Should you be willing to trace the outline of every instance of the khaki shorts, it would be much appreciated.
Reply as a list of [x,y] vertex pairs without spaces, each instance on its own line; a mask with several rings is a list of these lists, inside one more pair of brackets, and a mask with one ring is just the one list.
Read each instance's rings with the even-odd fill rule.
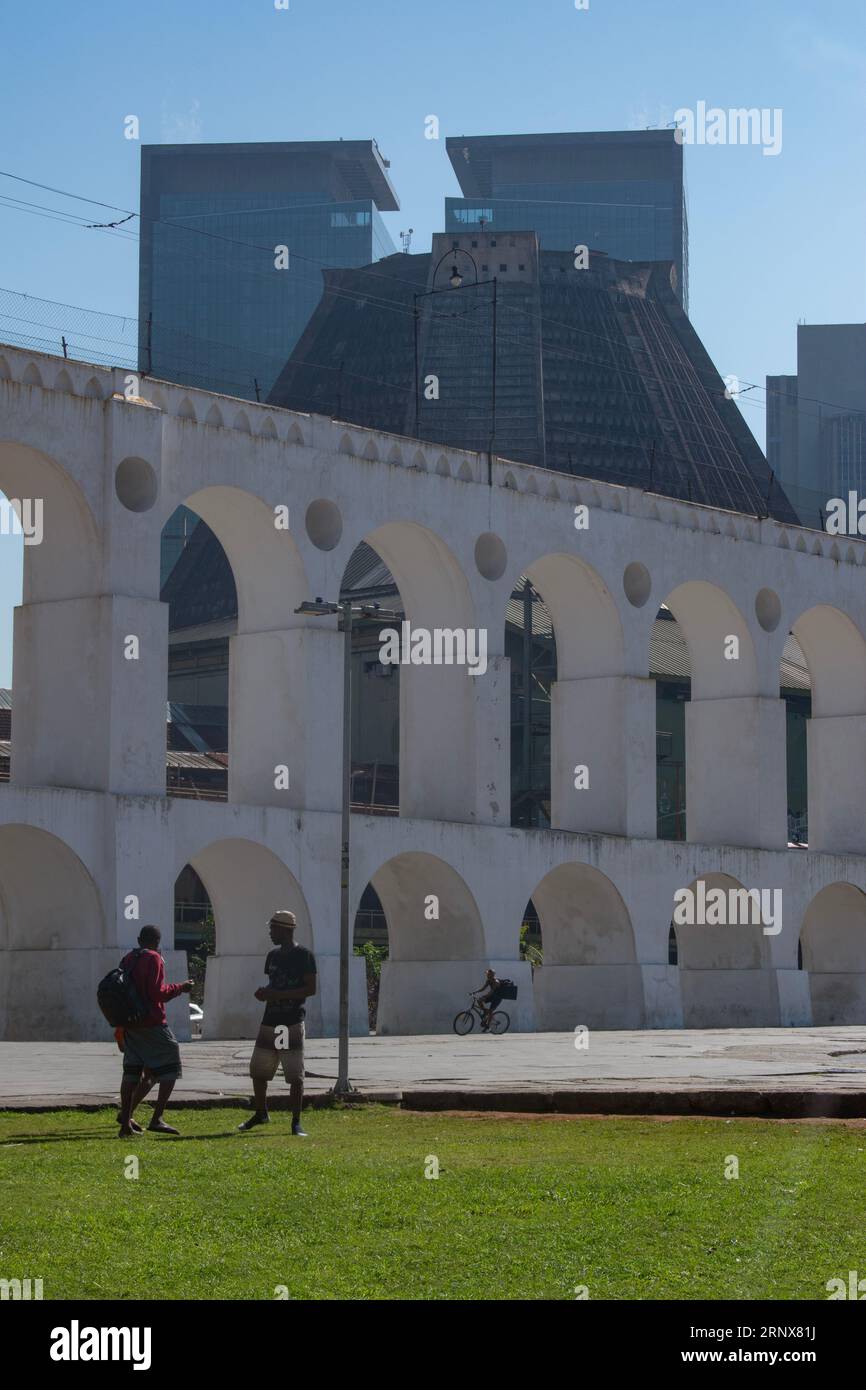
[[261,1025],[251,1057],[249,1071],[251,1078],[271,1081],[281,1063],[286,1083],[303,1079],[303,1054],[305,1031],[303,1021],[293,1025],[280,1025],[276,1027]]

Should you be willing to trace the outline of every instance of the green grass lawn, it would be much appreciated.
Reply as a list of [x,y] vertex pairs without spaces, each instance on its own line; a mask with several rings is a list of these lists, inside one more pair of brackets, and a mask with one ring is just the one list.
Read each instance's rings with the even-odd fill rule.
[[[44,1278],[44,1298],[272,1298],[279,1284],[295,1299],[573,1299],[577,1285],[587,1285],[590,1299],[827,1299],[826,1280],[856,1270],[866,1277],[866,1128],[838,1125],[709,1120],[465,1118],[374,1108],[307,1111],[308,1140],[291,1139],[288,1114],[276,1112],[268,1129],[237,1135],[243,1110],[174,1111],[183,1138],[117,1139],[113,1113],[0,1114],[0,1277]],[[723,1177],[728,1154],[739,1157],[739,1180]],[[123,1175],[130,1154],[141,1159],[137,1181]],[[439,1158],[439,1179],[424,1178],[429,1155]]]

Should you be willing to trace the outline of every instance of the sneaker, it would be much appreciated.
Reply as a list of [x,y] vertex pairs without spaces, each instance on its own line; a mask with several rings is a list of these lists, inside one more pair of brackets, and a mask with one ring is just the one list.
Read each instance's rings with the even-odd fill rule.
[[157,1122],[152,1121],[148,1126],[148,1131],[153,1132],[172,1135],[179,1135],[180,1131],[176,1128],[169,1125],[161,1119]]
[[292,1135],[296,1137],[309,1137],[307,1133],[304,1129],[300,1120],[295,1120],[292,1124]]
[[247,1120],[238,1126],[239,1131],[248,1131],[259,1125],[270,1123],[270,1118],[268,1113],[261,1114],[257,1111]]

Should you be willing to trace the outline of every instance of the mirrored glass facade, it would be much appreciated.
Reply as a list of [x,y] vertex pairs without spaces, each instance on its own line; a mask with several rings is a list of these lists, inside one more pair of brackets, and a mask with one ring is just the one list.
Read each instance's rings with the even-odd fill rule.
[[688,309],[688,232],[683,177],[683,148],[674,140],[672,131],[553,134],[549,135],[453,138],[447,141],[449,155],[465,196],[446,199],[446,231],[460,233],[482,225],[492,232],[535,231],[541,251],[568,251],[579,244],[624,261],[673,261],[676,267],[677,294]]
[[398,207],[374,142],[337,142],[242,146],[145,146],[142,151],[142,214],[139,366],[156,376],[223,393],[264,401],[321,297],[323,268],[368,265],[395,250],[378,208]]

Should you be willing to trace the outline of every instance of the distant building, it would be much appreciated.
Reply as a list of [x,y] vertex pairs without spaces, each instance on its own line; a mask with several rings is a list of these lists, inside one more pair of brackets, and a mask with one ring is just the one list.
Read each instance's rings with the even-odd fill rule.
[[395,255],[378,264],[375,282],[366,269],[326,270],[323,298],[269,397],[276,405],[333,416],[359,424],[625,485],[743,513],[795,520],[782,488],[773,484],[763,455],[673,291],[670,262],[622,262],[591,252],[587,269],[576,269],[573,252],[540,250],[535,232],[486,232],[434,235],[432,255]]
[[[139,367],[165,379],[250,399],[265,398],[321,295],[321,267],[369,264],[395,250],[379,213],[400,208],[375,140],[239,144],[144,145],[141,154],[140,329]],[[288,267],[276,269],[278,247],[288,248]]]
[[866,324],[840,324],[832,325],[797,325],[797,375],[767,376],[767,460],[806,526],[822,526],[820,514],[825,512],[830,498],[847,497],[850,490],[866,497]]
[[482,227],[496,234],[529,229],[537,232],[541,249],[566,251],[581,243],[619,260],[674,262],[676,294],[688,310],[688,228],[683,167],[683,149],[672,130],[663,130],[448,137],[445,145],[464,197],[446,199],[446,231],[459,233]]

